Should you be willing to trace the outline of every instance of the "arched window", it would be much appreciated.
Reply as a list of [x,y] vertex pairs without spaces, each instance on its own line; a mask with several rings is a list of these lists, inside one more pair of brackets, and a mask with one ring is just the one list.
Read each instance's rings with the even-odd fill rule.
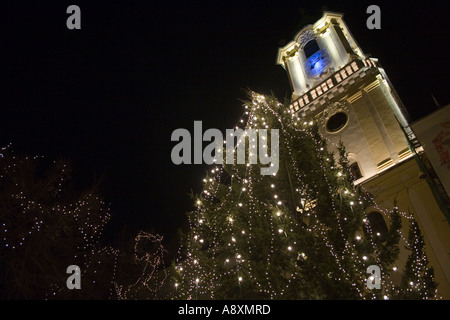
[[349,163],[350,174],[354,180],[357,180],[363,177],[363,173],[360,166],[358,161],[356,155],[352,153],[348,153],[347,156]]
[[354,180],[357,180],[363,177],[362,173],[361,172],[360,168],[358,164],[359,163],[355,161],[349,165],[350,172]]
[[[386,240],[388,235],[388,228],[385,222],[383,215],[379,212],[373,211],[374,212],[370,212],[367,216],[371,230],[372,230],[372,234],[375,239],[379,239],[382,242]],[[365,232],[367,232],[366,229]]]
[[308,58],[318,51],[320,50],[320,49],[316,40],[309,40],[305,45],[303,49],[305,54],[306,58]]

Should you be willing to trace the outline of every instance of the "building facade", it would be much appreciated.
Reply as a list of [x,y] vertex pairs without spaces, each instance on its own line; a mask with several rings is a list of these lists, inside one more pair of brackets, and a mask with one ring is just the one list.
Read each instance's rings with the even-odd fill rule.
[[[377,213],[378,208],[391,208],[396,200],[399,209],[414,216],[418,222],[424,235],[427,253],[431,264],[435,270],[435,278],[439,285],[439,293],[443,298],[450,299],[450,238],[449,211],[450,207],[448,181],[444,175],[450,172],[437,167],[435,156],[426,156],[431,144],[422,143],[421,136],[428,137],[428,130],[435,127],[431,122],[442,119],[439,116],[410,125],[407,112],[378,60],[364,54],[344,22],[342,13],[325,12],[321,18],[312,25],[306,26],[295,35],[294,39],[278,51],[277,61],[287,72],[293,92],[290,109],[293,119],[300,121],[317,121],[322,135],[327,140],[330,151],[334,151],[340,140],[344,143],[355,182],[374,195],[378,207],[370,208],[371,213]],[[449,144],[450,138],[445,132],[437,144]],[[398,263],[401,271],[400,265],[406,262],[407,253],[402,251]],[[447,154],[444,150],[441,154],[442,158]],[[382,218],[388,223],[387,217]],[[404,224],[405,232],[408,226]]]

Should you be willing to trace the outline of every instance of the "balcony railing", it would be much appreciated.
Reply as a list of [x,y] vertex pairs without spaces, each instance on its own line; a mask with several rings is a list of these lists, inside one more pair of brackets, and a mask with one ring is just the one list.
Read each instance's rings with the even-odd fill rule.
[[290,113],[297,113],[322,96],[329,90],[345,81],[348,78],[355,73],[362,70],[362,69],[366,69],[378,67],[377,62],[372,59],[369,58],[361,60],[359,59],[354,60],[343,67],[314,87],[292,102],[290,106]]

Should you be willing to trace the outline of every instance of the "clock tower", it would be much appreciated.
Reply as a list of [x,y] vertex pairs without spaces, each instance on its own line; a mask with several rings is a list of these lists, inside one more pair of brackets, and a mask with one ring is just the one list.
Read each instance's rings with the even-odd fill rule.
[[[410,125],[407,112],[378,60],[365,54],[359,46],[339,13],[324,12],[323,17],[313,24],[306,26],[297,33],[292,41],[278,50],[277,61],[287,72],[293,92],[289,111],[293,120],[307,122],[313,120],[318,123],[320,132],[327,141],[330,151],[335,151],[340,141],[345,145],[354,182],[373,194],[378,207],[392,208],[394,200],[402,211],[414,215],[424,233],[429,259],[435,269],[436,279],[439,284],[439,294],[450,300],[450,218],[449,213],[450,203],[448,195],[439,191],[439,178],[431,173],[432,167],[426,165],[426,154]],[[377,226],[385,224],[380,230],[384,229],[389,222],[386,216],[377,220]],[[368,213],[378,217],[382,216],[375,207],[370,209]],[[400,254],[399,265],[405,263],[407,255],[404,251]],[[408,222],[403,222],[406,229]]]

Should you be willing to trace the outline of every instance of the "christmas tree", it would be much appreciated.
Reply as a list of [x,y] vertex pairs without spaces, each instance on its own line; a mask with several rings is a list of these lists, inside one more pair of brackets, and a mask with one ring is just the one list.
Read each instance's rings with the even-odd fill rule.
[[[203,192],[194,198],[196,209],[188,213],[189,232],[183,235],[183,243],[173,267],[175,299],[384,299],[400,298],[404,288],[393,283],[390,276],[397,268],[394,264],[399,256],[402,219],[396,207],[384,214],[390,221],[390,228],[383,234],[374,231],[365,210],[374,203],[372,198],[360,188],[354,185],[344,147],[338,146],[338,157],[328,151],[326,142],[321,136],[313,119],[300,119],[274,97],[249,92],[243,115],[234,136],[236,145],[232,151],[233,155],[239,157],[238,149],[244,145],[247,164],[218,161],[216,147],[214,158],[217,164],[212,166],[204,181]],[[272,154],[272,165],[279,168],[269,175],[261,174],[268,165],[249,161],[257,150],[258,143],[260,156],[269,149],[278,154]],[[253,135],[264,130],[279,130],[279,148],[269,148],[277,141],[265,134]],[[380,275],[371,275],[371,265],[380,269]],[[425,273],[432,279],[432,274],[424,263]],[[229,153],[229,140],[222,147]],[[409,272],[409,276],[417,277],[418,273]],[[435,296],[435,286],[431,290]]]
[[[72,171],[68,162],[63,160],[48,161],[43,157],[18,156],[8,147],[0,149],[0,216],[2,236],[0,242],[0,299],[102,299],[110,297],[113,288],[112,279],[114,275],[117,252],[110,247],[101,245],[100,241],[103,230],[110,217],[109,210],[101,198],[95,185],[84,191],[75,191],[70,184]],[[68,278],[67,268],[72,265],[77,266],[81,269],[81,290],[71,290],[65,285]]]
[[408,248],[411,252],[407,260],[401,285],[400,286],[401,290],[397,294],[397,298],[402,299],[430,299],[435,298],[437,286],[437,284],[434,280],[434,271],[433,267],[428,267],[428,259],[423,248],[425,247],[423,237],[415,219],[411,219],[409,232],[408,236],[409,244]]
[[[0,242],[0,299],[160,299],[165,296],[160,290],[165,281],[164,258],[166,251],[162,244],[163,237],[142,231],[133,238],[132,252],[127,251],[125,246],[128,242],[122,239],[117,249],[105,244],[102,235],[110,217],[110,209],[101,198],[97,183],[83,192],[76,190],[71,183],[72,169],[68,161],[64,160],[52,161],[40,156],[33,157],[16,155],[10,147],[0,148],[0,221],[2,236]],[[69,266],[78,266],[80,270],[80,290],[67,288],[67,281],[73,272],[66,273]]]

